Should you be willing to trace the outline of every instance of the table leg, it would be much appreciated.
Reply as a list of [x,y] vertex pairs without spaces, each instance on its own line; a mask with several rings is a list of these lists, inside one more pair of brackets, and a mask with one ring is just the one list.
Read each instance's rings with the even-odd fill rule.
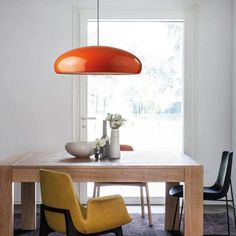
[[186,167],[185,170],[185,178],[184,199],[185,199],[184,204],[184,235],[187,236],[202,236],[203,234],[203,168],[200,166],[193,166],[191,167]]
[[[180,183],[178,182],[166,182],[166,187],[165,204],[165,230],[172,230],[173,223],[174,219],[175,211],[176,207],[177,199],[176,197],[173,197],[169,195],[169,190],[172,186],[177,185]],[[174,230],[178,230],[179,214],[179,207],[177,210],[175,224]]]
[[7,166],[0,166],[0,215],[1,213],[0,220],[0,235],[8,236],[12,236],[13,234],[13,186],[14,188],[12,181],[12,171],[11,167]]
[[21,183],[21,229],[26,230],[35,230],[36,228],[36,184],[34,183]]

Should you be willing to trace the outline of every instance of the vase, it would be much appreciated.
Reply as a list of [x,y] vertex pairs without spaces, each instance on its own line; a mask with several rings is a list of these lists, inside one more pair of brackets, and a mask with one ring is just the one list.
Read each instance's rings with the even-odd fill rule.
[[102,158],[106,158],[110,156],[109,149],[109,139],[107,135],[107,121],[105,120],[103,120],[103,134],[101,138],[104,139],[108,140],[106,141],[106,145],[102,148],[101,156]]
[[94,156],[96,161],[100,160],[99,159],[100,151],[95,148],[94,151]]
[[112,159],[116,159],[120,158],[120,150],[119,133],[119,129],[111,129],[110,144],[110,158]]

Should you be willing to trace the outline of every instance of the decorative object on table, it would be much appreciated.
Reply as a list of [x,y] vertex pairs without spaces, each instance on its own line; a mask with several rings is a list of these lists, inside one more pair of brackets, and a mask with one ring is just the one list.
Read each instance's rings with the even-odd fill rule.
[[102,147],[102,157],[104,158],[109,157],[110,153],[109,139],[107,133],[107,120],[103,120],[103,132],[102,139],[106,139],[106,143],[104,147]]
[[108,114],[106,120],[109,121],[110,126],[111,130],[110,145],[110,158],[115,159],[120,158],[120,150],[119,133],[119,128],[124,125],[124,123],[126,120],[119,114]]
[[77,158],[81,158],[81,159],[85,158],[89,158],[90,156],[94,154],[94,143],[92,142],[70,142],[65,145],[65,148],[68,153],[76,157]]
[[64,53],[56,59],[54,66],[55,72],[61,74],[95,74],[99,75],[106,74],[113,74],[117,75],[122,74],[139,74],[142,69],[142,65],[140,60],[136,56],[129,52],[117,48],[99,45],[99,0],[97,0],[97,46],[90,46],[78,48],[69,51]]
[[106,138],[100,138],[102,139],[97,138],[95,141],[94,145],[94,149],[95,159],[98,160],[100,156],[100,159],[103,158],[102,154],[102,150],[103,148],[106,144],[108,137]]

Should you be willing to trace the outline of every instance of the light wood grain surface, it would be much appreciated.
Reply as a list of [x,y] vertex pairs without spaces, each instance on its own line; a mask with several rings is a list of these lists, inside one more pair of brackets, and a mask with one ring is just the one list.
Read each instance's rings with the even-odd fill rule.
[[[185,234],[187,235],[191,235],[193,231],[197,235],[203,235],[203,227],[202,229],[203,221],[203,217],[199,217],[203,215],[203,168],[201,167],[188,167],[186,168],[185,169],[185,176],[184,197],[185,200],[184,205],[184,214],[185,230]],[[195,220],[194,221],[191,219],[195,218]]]
[[13,235],[13,219],[12,215],[13,209],[13,193],[12,174],[11,167],[9,166],[0,166],[0,215],[1,213],[0,220],[0,235]]
[[[6,192],[0,190],[0,209],[4,216],[0,218],[0,235],[12,236],[12,220],[13,222],[12,212],[12,182],[21,182],[23,186],[22,198],[23,208],[23,223],[22,228],[29,229],[35,228],[35,220],[34,216],[35,212],[35,182],[39,181],[39,169],[43,168],[67,172],[70,174],[75,182],[87,182],[91,181],[104,182],[167,182],[167,187],[170,187],[173,183],[180,182],[185,182],[184,194],[185,198],[185,223],[184,228],[185,232],[185,236],[203,236],[203,197],[202,190],[203,186],[202,179],[203,179],[202,166],[188,156],[181,153],[171,152],[121,152],[121,159],[115,160],[106,159],[96,162],[94,158],[80,160],[73,157],[63,151],[56,152],[54,151],[30,151],[16,156],[1,162],[0,163],[0,189],[6,189]],[[175,199],[166,194],[166,220],[165,229],[170,230],[172,226],[171,222],[173,218]]]
[[117,167],[129,166],[162,167],[167,166],[168,168],[173,167],[185,166],[200,165],[195,161],[186,155],[182,153],[174,152],[136,152],[138,151],[130,152],[121,152],[121,158],[113,160],[111,159],[104,159],[96,162],[93,156],[87,159],[83,159],[75,158],[63,151],[58,153],[45,151],[38,151],[27,154],[25,157],[21,157],[19,160],[12,163],[13,167],[27,167],[43,166],[47,167],[52,166],[64,166],[62,167],[71,166],[83,166],[87,167],[90,166],[94,166],[98,167],[100,166],[109,168],[110,167],[114,168]]
[[34,183],[22,183],[21,186],[21,206],[22,204],[21,211],[22,216],[21,221],[21,229],[26,230],[34,230],[36,227],[36,214],[35,216],[36,208],[36,184]]

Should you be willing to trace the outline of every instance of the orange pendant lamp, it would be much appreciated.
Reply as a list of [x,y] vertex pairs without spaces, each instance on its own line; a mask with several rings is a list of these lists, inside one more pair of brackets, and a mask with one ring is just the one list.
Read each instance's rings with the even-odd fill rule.
[[136,56],[131,53],[124,50],[112,47],[104,46],[99,46],[99,0],[97,0],[97,46],[90,46],[78,48],[69,51],[64,53],[56,59],[54,66],[55,72],[59,74],[65,74],[84,75],[88,74],[103,75],[112,74],[116,75],[133,74],[139,74],[142,69],[142,65],[140,60]]

